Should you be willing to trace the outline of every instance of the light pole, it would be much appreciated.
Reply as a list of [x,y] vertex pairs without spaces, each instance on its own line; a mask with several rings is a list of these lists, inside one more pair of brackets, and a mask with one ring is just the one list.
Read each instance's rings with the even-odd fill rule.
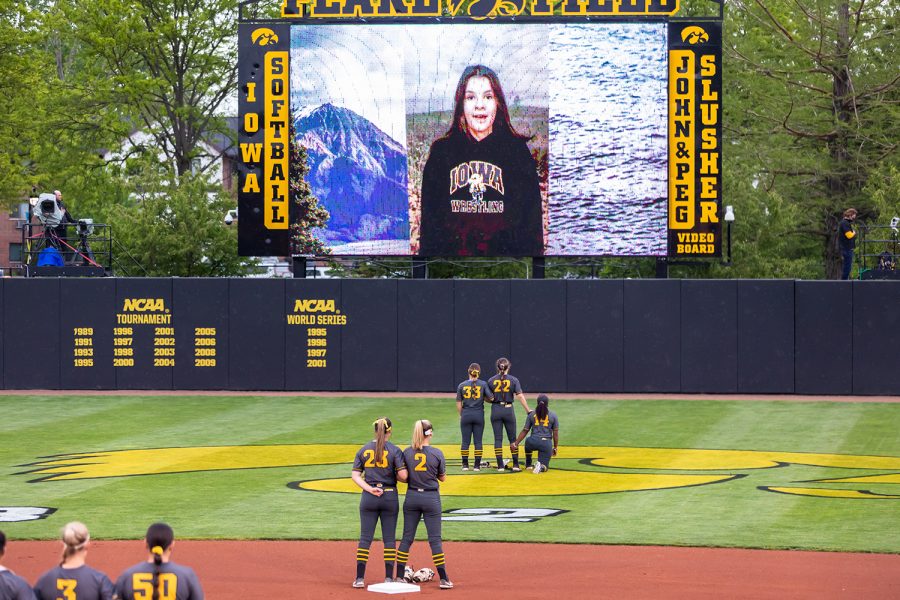
[[730,266],[732,263],[732,225],[735,220],[735,217],[732,205],[725,205],[725,211],[724,220],[727,226],[727,261],[723,264]]

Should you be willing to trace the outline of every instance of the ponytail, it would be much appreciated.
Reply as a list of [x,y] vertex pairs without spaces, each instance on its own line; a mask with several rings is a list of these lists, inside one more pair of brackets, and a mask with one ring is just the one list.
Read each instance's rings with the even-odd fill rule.
[[146,536],[146,543],[152,555],[154,566],[154,570],[152,576],[152,600],[159,600],[159,580],[164,551],[168,550],[174,540],[174,533],[171,527],[164,523],[155,523],[148,528]]
[[83,523],[75,521],[67,524],[62,531],[62,539],[64,546],[63,553],[61,559],[61,565],[78,552],[85,548],[90,538],[89,532],[87,528]]
[[412,445],[415,450],[421,450],[423,447],[427,437],[431,436],[433,432],[433,427],[429,420],[420,420],[415,423],[412,442]]
[[549,411],[548,407],[549,399],[545,394],[540,394],[537,399],[537,406],[535,411],[535,415],[537,419],[543,420],[547,418]]
[[373,423],[376,437],[375,442],[375,463],[377,464],[381,459],[383,453],[387,435],[392,430],[392,422],[386,417],[380,417]]

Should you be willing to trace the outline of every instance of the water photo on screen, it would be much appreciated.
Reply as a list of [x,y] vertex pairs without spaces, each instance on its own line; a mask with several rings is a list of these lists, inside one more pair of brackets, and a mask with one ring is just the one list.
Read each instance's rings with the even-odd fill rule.
[[665,24],[612,23],[586,24],[550,25],[550,67],[552,78],[550,109],[550,219],[547,255],[666,256],[667,212],[667,36]]

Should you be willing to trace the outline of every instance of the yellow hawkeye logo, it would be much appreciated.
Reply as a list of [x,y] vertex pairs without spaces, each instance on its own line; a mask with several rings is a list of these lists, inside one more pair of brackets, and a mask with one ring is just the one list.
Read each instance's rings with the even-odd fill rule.
[[275,44],[279,41],[277,34],[272,30],[268,28],[257,28],[251,34],[251,42],[260,46],[265,46]]
[[[541,477],[541,486],[534,486],[530,477],[472,477],[450,474],[441,486],[442,496],[493,497],[597,494],[630,491],[652,491],[758,479],[770,485],[756,485],[753,489],[801,496],[840,499],[900,499],[900,457],[760,451],[621,447],[562,446],[552,468]],[[146,449],[67,454],[51,457],[23,466],[31,469],[18,474],[36,474],[33,483],[41,482],[208,471],[334,465],[339,467],[341,477],[292,482],[289,486],[296,489],[318,492],[360,493],[359,488],[344,474],[359,446],[335,444],[311,444],[305,445],[227,446]],[[869,473],[827,478],[791,480],[789,472],[778,468],[792,465],[802,468],[817,467],[833,469],[869,470]],[[438,446],[455,465],[460,459],[459,446]]]
[[698,26],[690,26],[683,29],[681,33],[682,41],[694,45],[707,42],[709,39],[708,33],[702,28]]

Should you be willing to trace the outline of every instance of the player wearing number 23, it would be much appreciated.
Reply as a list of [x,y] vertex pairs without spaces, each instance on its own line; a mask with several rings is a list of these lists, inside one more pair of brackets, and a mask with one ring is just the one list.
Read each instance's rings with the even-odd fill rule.
[[475,453],[474,470],[480,471],[483,452],[484,412],[484,401],[494,402],[494,396],[487,383],[479,378],[481,370],[479,363],[471,363],[468,368],[469,378],[458,385],[456,399],[457,408],[460,419],[460,426],[462,437],[461,447],[462,469],[467,472],[469,465],[469,446],[474,438]]
[[60,564],[40,577],[34,587],[35,597],[39,600],[56,600],[60,598],[67,600],[110,600],[113,596],[113,584],[106,575],[89,567],[86,563],[87,551],[90,544],[90,535],[86,526],[79,522],[70,522],[63,528],[62,537],[64,548]]
[[204,600],[204,595],[197,576],[191,568],[170,561],[174,543],[174,533],[171,527],[164,523],[155,523],[148,528],[145,539],[149,555],[147,561],[136,565],[123,572],[118,579],[115,588],[115,597],[119,600],[149,600],[153,598],[160,600]]
[[418,420],[414,427],[412,445],[402,453],[408,470],[408,488],[404,503],[404,525],[403,536],[397,554],[397,578],[403,577],[411,546],[414,540],[419,521],[424,519],[434,564],[440,576],[440,589],[449,589],[453,587],[447,575],[442,545],[441,524],[441,500],[439,490],[440,482],[446,479],[446,460],[440,449],[430,446],[434,428],[428,420]]
[[381,417],[374,422],[375,440],[364,445],[356,454],[351,476],[355,484],[363,490],[359,508],[360,516],[360,537],[356,555],[357,569],[353,588],[365,587],[364,576],[377,522],[380,520],[384,547],[383,556],[387,582],[392,581],[396,551],[396,531],[399,509],[397,482],[407,481],[407,469],[401,450],[389,441],[392,430],[392,422],[386,417]]

